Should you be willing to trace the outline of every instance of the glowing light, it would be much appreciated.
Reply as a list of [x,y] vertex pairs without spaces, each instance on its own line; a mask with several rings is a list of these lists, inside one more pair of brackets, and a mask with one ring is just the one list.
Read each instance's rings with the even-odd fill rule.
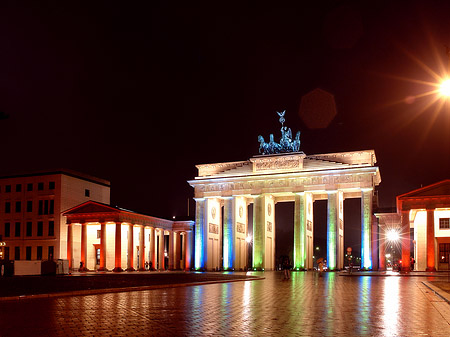
[[450,95],[450,79],[446,79],[441,83],[439,93],[443,96],[449,97]]
[[249,234],[246,238],[246,242],[249,243],[251,243],[252,239],[252,236],[250,235]]
[[391,229],[387,231],[386,236],[387,241],[392,242],[396,242],[400,239],[400,235],[397,229]]

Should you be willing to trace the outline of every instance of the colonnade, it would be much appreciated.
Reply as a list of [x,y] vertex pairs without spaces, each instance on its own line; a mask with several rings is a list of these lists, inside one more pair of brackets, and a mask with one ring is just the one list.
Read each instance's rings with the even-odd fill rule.
[[81,262],[80,270],[89,270],[96,269],[100,271],[111,270],[118,272],[125,270],[129,271],[140,270],[145,270],[147,262],[152,268],[161,270],[168,269],[178,269],[189,270],[191,266],[191,252],[192,232],[184,230],[176,230],[122,222],[95,222],[75,223],[68,223],[67,234],[67,257],[69,261],[69,268],[73,269],[78,267],[74,260]]
[[[293,267],[297,270],[312,269],[314,252],[313,241],[313,206],[315,200],[327,199],[327,265],[330,270],[338,270],[344,268],[344,206],[345,190],[332,190],[330,191],[308,191],[296,193],[273,194],[267,193],[256,195],[221,197],[210,197],[196,198],[195,258],[194,265],[197,270],[214,270],[218,269],[237,270],[251,267],[256,270],[269,270],[274,269],[276,264],[275,249],[275,203],[283,201],[294,201],[294,236]],[[373,188],[361,188],[359,194],[361,201],[361,267],[365,269],[373,269],[373,260],[377,258],[376,245],[373,241],[376,237],[373,232],[372,207]],[[248,243],[246,239],[248,235],[247,206],[253,202],[253,235],[251,239],[252,249],[252,266],[247,265],[248,258],[247,253]],[[350,197],[355,197],[354,190]]]

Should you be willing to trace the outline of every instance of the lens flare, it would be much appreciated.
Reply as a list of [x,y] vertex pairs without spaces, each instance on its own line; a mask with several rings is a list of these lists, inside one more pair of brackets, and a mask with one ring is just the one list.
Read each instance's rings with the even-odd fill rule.
[[446,97],[450,96],[450,79],[445,79],[441,84],[440,89],[440,93],[442,96],[446,96]]

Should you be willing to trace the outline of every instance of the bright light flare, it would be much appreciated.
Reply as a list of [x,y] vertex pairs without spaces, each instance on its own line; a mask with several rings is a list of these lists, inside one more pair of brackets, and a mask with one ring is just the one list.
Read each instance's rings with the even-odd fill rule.
[[400,237],[399,231],[395,229],[391,229],[386,233],[386,237],[387,241],[394,242],[395,242],[399,241]]
[[442,96],[449,97],[450,95],[450,79],[447,79],[443,81],[440,86],[440,90],[439,91]]
[[246,238],[246,242],[249,243],[252,241],[252,236],[250,235],[249,234]]

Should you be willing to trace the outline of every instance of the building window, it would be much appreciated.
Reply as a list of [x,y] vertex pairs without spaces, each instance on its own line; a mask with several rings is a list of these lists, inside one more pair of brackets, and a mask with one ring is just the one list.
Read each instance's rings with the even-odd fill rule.
[[20,260],[20,247],[18,246],[16,246],[15,249],[14,259],[16,260]]
[[89,189],[85,189],[85,197],[90,197],[90,190]]
[[5,191],[6,193],[10,193],[11,191],[11,185],[6,185],[5,187]]
[[10,224],[11,223],[7,222],[5,224],[4,236],[6,237],[10,237]]
[[450,245],[450,243],[440,243],[439,246],[439,262],[442,263],[449,263]]
[[16,213],[20,213],[21,211],[21,201],[16,201],[15,206],[15,211]]
[[39,182],[38,185],[38,191],[40,191],[44,190],[44,183],[43,182]]
[[54,221],[49,221],[48,234],[48,236],[54,236]]
[[54,201],[52,198],[49,202],[49,214],[54,214]]
[[49,182],[49,188],[50,190],[54,190],[55,188],[55,182]]
[[33,203],[30,199],[28,202],[27,200],[27,212],[32,212],[32,207]]
[[32,222],[30,221],[29,220],[26,224],[26,236],[32,236]]
[[42,221],[38,221],[37,224],[37,236],[43,236],[43,223]]
[[450,229],[450,218],[440,218],[439,221],[439,228],[442,229]]
[[100,239],[101,237],[101,230],[97,230],[97,239]]
[[20,237],[21,235],[21,224],[20,222],[16,222],[15,225],[15,237]]
[[16,184],[16,192],[21,192],[22,190],[22,185],[20,184]]
[[4,246],[4,258],[5,260],[9,260],[10,259],[10,255],[9,251],[10,247],[6,246],[5,248]]
[[43,250],[42,248],[44,247],[40,246],[37,246],[37,254],[36,259],[38,260],[42,260],[42,254]]
[[27,191],[32,191],[33,189],[33,184],[32,183],[28,183],[27,186]]
[[38,215],[42,215],[43,213],[43,200],[39,200],[38,207]]
[[54,254],[54,246],[49,246],[48,249],[48,260],[53,260]]
[[5,202],[5,213],[10,213],[11,211],[11,203],[9,202]]
[[26,260],[31,260],[31,246],[26,246]]

